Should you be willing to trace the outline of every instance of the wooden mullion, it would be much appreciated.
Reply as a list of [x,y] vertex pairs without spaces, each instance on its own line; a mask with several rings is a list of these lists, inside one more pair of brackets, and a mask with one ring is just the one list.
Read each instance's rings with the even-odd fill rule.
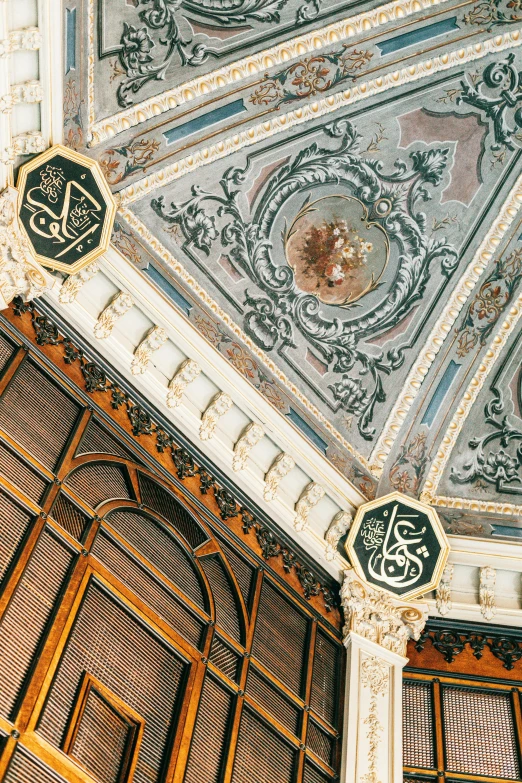
[[18,456],[37,472],[42,478],[50,481],[54,481],[54,473],[38,461],[15,440],[10,435],[4,431],[0,429],[0,440],[5,442],[11,449]]
[[278,689],[296,706],[300,708],[305,707],[305,701],[294,693],[283,683],[267,668],[256,658],[252,656],[252,662],[257,669]]
[[246,703],[257,712],[269,723],[276,729],[278,733],[284,736],[297,749],[301,744],[300,739],[281,723],[269,712],[253,698],[247,693],[244,698]]
[[305,755],[306,755],[320,768],[332,778],[335,774],[335,770],[322,759],[313,751],[308,747]]
[[61,456],[56,468],[56,473],[57,477],[61,482],[67,475],[71,468],[71,464],[74,459],[74,455],[89,423],[92,416],[92,408],[83,408],[76,421],[71,434]]
[[308,658],[304,694],[305,707],[302,714],[300,751],[298,757],[298,762],[296,780],[299,783],[303,780],[305,759],[305,753],[310,712],[310,704],[312,685],[313,669],[317,632],[317,621],[314,617],[309,626],[308,637]]
[[7,364],[0,378],[0,397],[4,393],[10,383],[16,374],[22,363],[28,355],[29,351],[27,347],[21,346],[14,351]]
[[517,745],[518,763],[519,770],[522,770],[522,715],[520,697],[520,690],[516,687],[512,687],[511,690],[512,706],[514,715]]
[[247,627],[246,646],[247,651],[251,654],[254,635],[259,605],[262,586],[264,578],[264,569],[258,567],[256,575],[256,580],[254,589],[254,593],[251,606],[250,619],[249,623]]
[[435,754],[436,768],[439,776],[444,775],[445,771],[444,733],[442,703],[442,690],[439,677],[432,680],[432,688],[433,710],[435,730]]
[[165,783],[182,783],[184,778],[193,735],[207,667],[202,657],[195,665],[195,674],[191,690],[187,686],[186,695],[187,702],[186,706],[185,721],[182,731],[177,733],[169,765],[169,771],[165,779]]
[[45,518],[40,515],[33,522],[28,535],[23,546],[23,548],[13,566],[9,577],[0,597],[0,620],[1,620],[23,575],[24,571],[43,530],[45,523]]
[[34,728],[39,717],[47,692],[52,680],[47,677],[54,661],[58,664],[57,656],[62,652],[66,641],[64,631],[72,622],[71,613],[87,570],[87,558],[79,554],[73,568],[59,605],[51,628],[40,654],[19,708],[15,726],[21,732]]
[[133,466],[126,464],[126,470],[135,499],[138,504],[142,503],[141,489],[140,487],[137,468]]
[[14,753],[18,744],[17,739],[12,736],[7,736],[4,746],[0,755],[0,783],[4,780],[6,774]]
[[[100,523],[107,532],[130,553],[130,554],[150,571],[172,592],[194,611],[203,622],[209,622],[209,615],[196,604],[171,581],[163,574],[148,560],[103,519]],[[234,642],[235,647],[243,651],[242,645],[238,645],[237,641]]]

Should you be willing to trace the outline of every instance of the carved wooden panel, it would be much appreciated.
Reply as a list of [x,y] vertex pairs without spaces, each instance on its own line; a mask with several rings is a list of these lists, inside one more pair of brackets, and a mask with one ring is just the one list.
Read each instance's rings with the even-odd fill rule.
[[17,334],[0,337],[0,783],[267,783],[329,783],[339,774],[339,702],[342,694],[343,650],[339,634],[317,611],[255,555],[237,543],[237,534],[194,503],[149,460],[137,454],[101,411],[92,410],[84,396],[41,363],[38,356],[17,347]]

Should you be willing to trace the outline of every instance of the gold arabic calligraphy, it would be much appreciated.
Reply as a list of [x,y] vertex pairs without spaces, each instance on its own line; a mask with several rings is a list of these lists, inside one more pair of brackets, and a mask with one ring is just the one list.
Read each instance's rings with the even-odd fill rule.
[[[428,548],[422,543],[426,530],[425,526],[419,529],[410,519],[419,518],[419,514],[398,514],[399,503],[394,505],[391,515],[390,520],[379,520],[373,517],[365,522],[361,528],[361,533],[366,551],[371,551],[368,563],[369,574],[376,580],[392,587],[405,587],[413,585],[421,578],[425,559],[429,557]],[[383,516],[387,516],[389,512],[385,511]]]
[[[62,169],[49,164],[40,173],[40,185],[30,189],[27,193],[25,207],[32,213],[29,223],[31,229],[37,234],[47,239],[52,239],[54,244],[66,245],[54,258],[59,258],[75,247],[79,254],[84,250],[83,242],[100,228],[102,205],[78,182],[74,180],[66,182]],[[58,212],[53,206],[58,202],[65,186],[63,205]],[[86,244],[91,244],[93,239],[88,239]]]

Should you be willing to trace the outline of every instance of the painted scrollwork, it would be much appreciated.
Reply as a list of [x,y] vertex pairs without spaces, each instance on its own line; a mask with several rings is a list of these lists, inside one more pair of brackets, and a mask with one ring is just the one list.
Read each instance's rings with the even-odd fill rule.
[[[191,198],[183,203],[172,203],[167,209],[162,196],[150,202],[153,209],[167,224],[178,226],[186,243],[208,255],[219,240],[234,262],[259,288],[246,293],[244,329],[258,346],[267,351],[295,345],[297,329],[339,376],[330,386],[334,406],[355,416],[361,436],[368,440],[373,439],[374,429],[371,425],[376,404],[386,401],[383,379],[403,364],[404,355],[402,350],[391,350],[386,353],[367,350],[359,342],[388,329],[400,321],[422,295],[434,263],[439,260],[443,275],[450,276],[459,261],[456,251],[445,239],[426,235],[426,218],[418,205],[432,197],[427,186],[436,187],[442,182],[449,151],[438,148],[411,152],[410,163],[396,161],[392,172],[386,172],[382,163],[363,156],[359,149],[359,134],[350,122],[342,120],[325,126],[325,133],[338,143],[337,150],[311,143],[269,179],[251,222],[246,221],[241,211],[242,188],[248,171],[233,167],[225,172],[219,184],[221,191],[218,195],[193,185]],[[319,296],[305,291],[296,282],[295,269],[275,262],[273,248],[278,239],[276,226],[292,197],[303,198],[301,212],[311,200],[311,192],[318,187],[336,188],[345,193],[335,197],[360,206],[366,228],[384,236],[382,243],[394,244],[400,253],[392,281],[363,313],[347,300],[329,318],[322,305]],[[335,267],[328,271],[333,292],[342,272]],[[354,256],[354,247],[361,248],[362,239],[354,234],[350,247],[344,249]],[[367,288],[375,293],[376,284]]]
[[[142,26],[137,26],[124,22],[120,42],[119,63],[125,75],[117,91],[119,105],[126,108],[134,103],[133,95],[137,94],[146,83],[155,80],[164,80],[169,66],[176,56],[182,66],[200,66],[210,57],[217,57],[217,53],[202,42],[194,41],[191,27],[185,17],[185,13],[202,17],[209,23],[227,27],[237,27],[249,22],[276,23],[280,20],[280,11],[289,0],[139,0],[140,6],[147,6],[137,14]],[[314,19],[320,11],[320,0],[310,0],[297,8],[296,25],[304,24]]]
[[492,63],[484,69],[480,80],[461,83],[462,90],[457,99],[457,103],[465,103],[483,112],[493,124],[494,142],[492,149],[497,150],[503,147],[511,150],[515,149],[514,141],[522,141],[521,131],[522,127],[522,72],[518,72],[513,65],[515,54],[511,51],[504,60]]
[[[511,424],[507,415],[503,415],[505,410],[504,394],[501,390],[493,388],[493,397],[485,404],[485,424],[492,428],[487,434],[475,437],[468,441],[468,446],[472,451],[472,456],[464,464],[462,470],[451,467],[450,480],[458,484],[470,484],[480,480],[495,486],[497,491],[512,494],[522,494],[522,429]],[[519,377],[519,387],[521,382]]]
[[522,21],[522,0],[482,0],[473,6],[471,10],[464,15],[463,20],[467,25],[475,25],[485,28],[489,31],[496,26],[506,24],[515,24]]

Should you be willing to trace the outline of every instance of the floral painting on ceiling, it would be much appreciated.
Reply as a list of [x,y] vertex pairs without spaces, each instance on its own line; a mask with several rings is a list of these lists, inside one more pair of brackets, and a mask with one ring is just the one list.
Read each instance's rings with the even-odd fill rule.
[[387,237],[383,229],[376,224],[367,222],[364,205],[356,199],[343,196],[328,196],[312,202],[307,200],[284,235],[285,251],[289,265],[294,269],[296,284],[303,292],[314,294],[324,303],[336,305],[345,305],[358,299],[377,287],[387,264],[389,251]]

